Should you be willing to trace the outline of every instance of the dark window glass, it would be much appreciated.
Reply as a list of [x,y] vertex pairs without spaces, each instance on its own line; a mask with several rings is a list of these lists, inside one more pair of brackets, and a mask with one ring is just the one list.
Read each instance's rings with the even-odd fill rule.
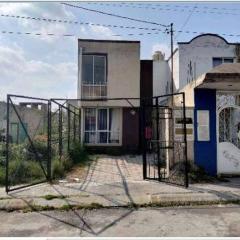
[[105,72],[106,68],[105,57],[103,56],[94,56],[94,84],[104,84],[106,82],[105,77]]
[[83,84],[93,84],[93,56],[85,55],[83,55],[82,62],[82,80]]
[[223,59],[221,58],[213,58],[213,67],[215,67],[223,63]]
[[82,80],[83,84],[93,84],[98,85],[107,83],[106,82],[106,58],[105,56],[89,55],[83,55],[82,62]]
[[107,143],[107,139],[108,133],[106,132],[100,132],[99,135],[99,141],[97,142],[102,143]]
[[99,109],[98,112],[98,130],[107,130],[107,109]]
[[86,109],[85,116],[85,130],[88,131],[95,131],[96,121],[96,114],[95,109],[91,108],[87,108],[89,109]]
[[224,63],[233,63],[233,58],[225,58],[224,61]]

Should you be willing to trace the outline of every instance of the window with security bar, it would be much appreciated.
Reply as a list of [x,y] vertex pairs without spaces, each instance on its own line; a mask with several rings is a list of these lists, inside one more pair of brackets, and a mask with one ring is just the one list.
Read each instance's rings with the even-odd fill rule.
[[120,142],[120,109],[114,108],[86,108],[84,111],[84,123],[85,121],[84,128],[84,142],[88,144],[119,144]]
[[107,56],[104,54],[98,54],[94,55],[90,54],[83,54],[82,59],[82,84],[81,88],[83,98],[106,98],[107,96]]

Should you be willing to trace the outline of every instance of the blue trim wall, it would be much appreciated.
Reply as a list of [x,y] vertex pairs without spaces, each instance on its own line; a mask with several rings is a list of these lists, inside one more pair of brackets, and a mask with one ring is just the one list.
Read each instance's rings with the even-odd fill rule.
[[[194,146],[194,158],[195,164],[204,168],[207,173],[213,176],[217,175],[217,156],[216,121],[216,90],[212,89],[195,89],[194,92],[195,109],[194,110],[194,133],[195,137]],[[197,136],[197,110],[209,110],[210,137],[210,141],[198,141]]]

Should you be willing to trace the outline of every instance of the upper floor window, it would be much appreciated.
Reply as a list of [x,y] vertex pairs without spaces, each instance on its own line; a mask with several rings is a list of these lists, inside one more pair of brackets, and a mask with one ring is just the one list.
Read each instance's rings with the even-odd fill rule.
[[213,67],[215,67],[224,63],[233,63],[234,62],[234,58],[226,58],[220,57],[217,57],[213,58]]
[[106,97],[107,95],[107,82],[106,71],[107,73],[106,64],[106,55],[90,55],[86,54],[82,56],[82,94],[83,98]]

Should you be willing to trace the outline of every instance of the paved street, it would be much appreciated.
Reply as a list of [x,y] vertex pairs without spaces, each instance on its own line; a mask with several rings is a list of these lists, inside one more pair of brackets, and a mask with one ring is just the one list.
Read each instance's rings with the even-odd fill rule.
[[1,221],[0,232],[0,236],[106,236],[110,237],[117,236],[127,236],[131,237],[138,236],[197,236],[201,237],[206,236],[240,236],[240,206],[235,205],[227,206],[201,206],[192,208],[188,207],[183,208],[144,208],[137,210],[121,208],[90,210],[68,211],[55,211],[31,212],[26,213],[16,212],[9,213],[5,212],[0,212],[0,218],[5,220]]

